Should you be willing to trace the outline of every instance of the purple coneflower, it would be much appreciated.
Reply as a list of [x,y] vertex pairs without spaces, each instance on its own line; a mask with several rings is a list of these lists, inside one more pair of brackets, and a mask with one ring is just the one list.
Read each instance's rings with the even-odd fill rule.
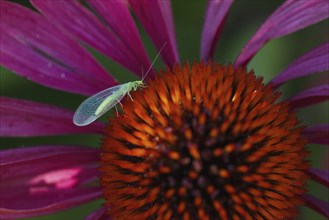
[[[277,88],[291,80],[329,69],[329,46],[327,42],[313,49],[297,59],[266,85],[245,67],[255,54],[270,40],[289,34],[325,19],[329,16],[327,0],[294,1],[288,0],[269,17],[242,50],[233,64],[220,65],[212,59],[216,45],[233,0],[208,2],[202,35],[200,62],[180,63],[176,42],[170,1],[140,1],[136,0],[120,1],[91,0],[83,1],[58,1],[30,0],[37,11],[6,1],[1,1],[1,65],[33,81],[49,87],[83,95],[91,95],[119,83],[101,67],[85,47],[91,47],[112,59],[140,77],[143,69],[149,69],[150,61],[143,46],[130,10],[134,13],[158,49],[167,43],[161,54],[167,68],[159,73],[151,72],[146,82],[148,87],[132,93],[133,102],[128,98],[124,103],[123,112],[117,117],[110,118],[108,127],[98,121],[86,127],[77,127],[72,123],[73,111],[30,101],[1,97],[1,137],[31,137],[36,136],[91,133],[103,135],[102,149],[74,146],[34,146],[1,151],[1,172],[0,219],[14,219],[55,213],[100,198],[105,199],[105,205],[89,215],[86,219],[199,219],[293,219],[297,214],[297,207],[304,204],[329,218],[329,204],[306,192],[305,183],[309,178],[329,187],[329,171],[312,168],[307,159],[306,143],[328,144],[328,123],[306,126],[297,119],[295,110],[328,100],[328,85],[322,85],[305,90],[286,101],[278,101],[280,94]],[[96,185],[98,178],[101,186]]]

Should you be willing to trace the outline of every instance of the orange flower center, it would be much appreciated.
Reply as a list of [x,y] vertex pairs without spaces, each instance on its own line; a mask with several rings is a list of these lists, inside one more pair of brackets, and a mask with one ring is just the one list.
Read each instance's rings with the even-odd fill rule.
[[147,81],[148,87],[137,91],[132,94],[134,102],[127,98],[124,103],[124,114],[111,119],[107,128],[102,150],[100,178],[106,204],[110,207],[109,212],[112,219],[132,219],[141,220],[162,219],[280,219],[293,218],[296,214],[296,207],[301,203],[300,196],[304,191],[306,176],[305,171],[309,165],[305,160],[307,153],[304,147],[306,141],[301,136],[302,128],[298,127],[298,121],[294,113],[290,112],[288,102],[278,102],[279,93],[273,91],[270,85],[264,86],[261,79],[241,68],[235,71],[232,65],[225,65],[196,63],[191,67],[187,64],[183,67],[176,66],[171,70],[163,71],[156,79]]

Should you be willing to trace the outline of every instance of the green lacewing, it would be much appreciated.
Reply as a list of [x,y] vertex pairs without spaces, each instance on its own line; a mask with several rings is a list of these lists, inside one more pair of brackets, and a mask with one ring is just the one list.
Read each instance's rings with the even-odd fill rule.
[[141,87],[146,87],[143,81],[153,66],[156,60],[159,56],[162,50],[166,44],[164,44],[160,50],[149,68],[146,73],[141,80],[134,81],[111,87],[99,92],[83,101],[79,106],[75,112],[73,118],[73,123],[78,126],[85,126],[92,123],[118,104],[123,105],[119,102],[127,95],[133,100],[130,94],[131,91],[135,91]]

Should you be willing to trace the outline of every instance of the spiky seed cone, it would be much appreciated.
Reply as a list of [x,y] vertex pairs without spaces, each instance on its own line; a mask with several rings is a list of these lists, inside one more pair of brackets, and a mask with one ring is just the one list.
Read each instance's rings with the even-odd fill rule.
[[176,66],[171,70],[161,72],[161,76],[147,82],[148,87],[133,93],[133,102],[128,99],[124,104],[125,113],[118,117],[110,119],[103,145],[101,161],[101,182],[111,218],[144,220],[157,219],[165,220],[174,219],[234,219],[290,219],[296,215],[296,207],[301,203],[300,195],[304,193],[304,186],[306,179],[305,171],[309,165],[305,161],[308,152],[304,149],[305,141],[301,136],[301,130],[295,115],[290,110],[287,102],[278,102],[279,93],[273,91],[270,85],[263,86],[261,79],[243,69],[234,70],[232,65],[224,66],[213,64],[196,63],[191,67],[187,64],[183,67]]

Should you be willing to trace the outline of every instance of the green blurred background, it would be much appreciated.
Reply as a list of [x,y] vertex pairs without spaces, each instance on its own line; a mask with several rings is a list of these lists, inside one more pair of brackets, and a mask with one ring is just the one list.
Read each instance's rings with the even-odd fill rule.
[[[287,36],[269,42],[255,57],[249,65],[249,69],[254,69],[255,73],[264,77],[266,83],[292,61],[307,51],[329,40],[329,22],[327,20]],[[241,0],[237,0],[232,7],[223,33],[216,50],[215,60],[221,63],[233,62],[239,51],[262,23],[283,1],[279,0]],[[191,62],[199,60],[199,52],[201,35],[206,2],[202,0],[172,0],[177,40],[181,62],[187,61]],[[6,96],[48,103],[74,110],[84,99],[85,97],[48,88],[22,78],[1,67],[0,86],[1,95]],[[101,136],[71,136],[28,138],[1,138],[1,149],[8,148],[52,144],[61,144],[84,145],[99,147]],[[328,71],[290,82],[282,88],[284,99],[304,89],[328,82]],[[34,218],[29,218],[35,220],[65,219],[72,220],[79,220],[101,205],[102,201],[97,201],[53,215]],[[300,119],[307,124],[328,123],[328,102],[307,108],[299,112]],[[126,82],[136,78],[130,73],[102,55],[93,51],[98,60],[114,75],[122,82]],[[324,169],[328,169],[329,154],[326,147],[318,145],[311,145],[307,148],[311,151],[311,161],[313,166]],[[327,201],[329,200],[329,193],[326,188],[309,181],[309,192]],[[301,216],[297,219],[306,220],[321,220],[326,219],[307,208],[301,208]],[[147,35],[137,21],[144,42],[151,59],[155,58],[156,52]],[[29,1],[23,0],[15,1],[30,7]],[[165,65],[159,60],[154,67],[158,69]]]

